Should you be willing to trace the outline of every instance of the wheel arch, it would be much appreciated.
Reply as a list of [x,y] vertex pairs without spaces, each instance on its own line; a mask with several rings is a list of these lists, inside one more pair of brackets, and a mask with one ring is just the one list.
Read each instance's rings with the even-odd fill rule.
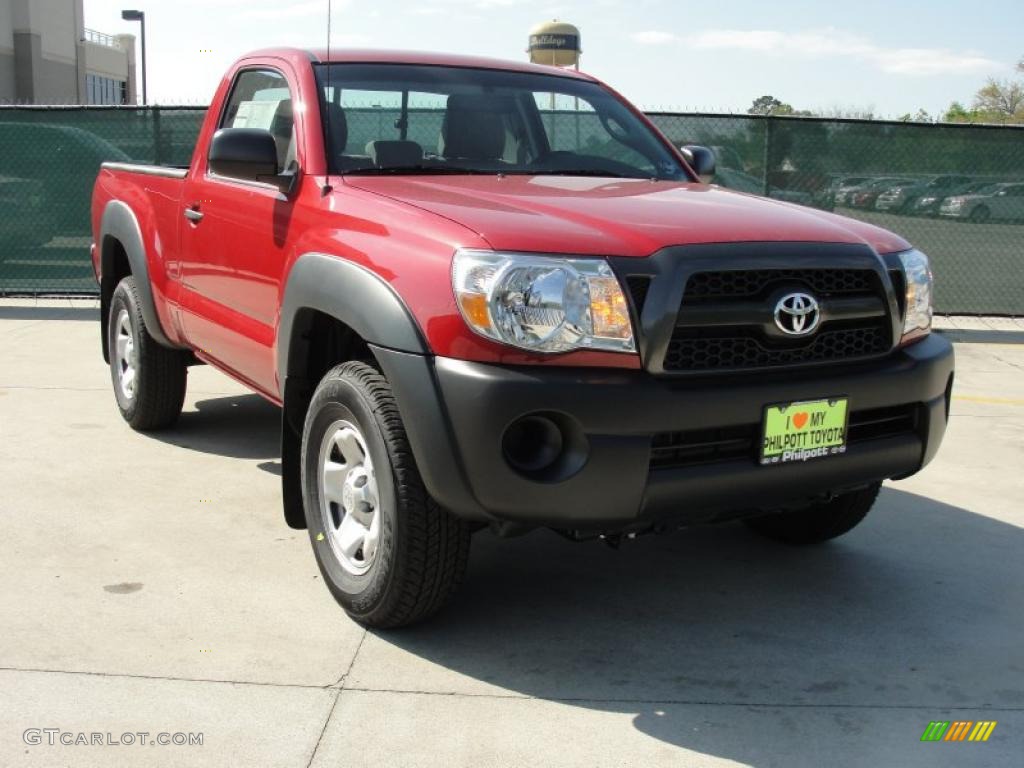
[[284,516],[290,527],[305,528],[300,479],[301,435],[308,405],[320,378],[334,365],[354,359],[375,359],[370,345],[427,355],[429,348],[415,320],[403,301],[389,284],[368,269],[338,257],[316,252],[301,255],[290,270],[284,289],[277,335],[276,364],[282,403],[281,455]]
[[110,299],[118,283],[128,275],[134,276],[144,322],[149,333],[157,343],[170,348],[178,348],[164,333],[156,310],[143,237],[136,215],[127,204],[116,199],[108,203],[102,215],[99,240],[100,254],[100,282],[102,347],[105,360],[110,361],[106,330],[109,312]]
[[367,343],[413,353],[428,354],[429,348],[419,327],[408,308],[393,288],[379,276],[364,267],[341,258],[312,251],[299,257],[290,270],[283,293],[277,337],[277,369],[280,386],[285,389],[289,372],[295,364],[293,343],[296,320],[312,310],[334,318]]

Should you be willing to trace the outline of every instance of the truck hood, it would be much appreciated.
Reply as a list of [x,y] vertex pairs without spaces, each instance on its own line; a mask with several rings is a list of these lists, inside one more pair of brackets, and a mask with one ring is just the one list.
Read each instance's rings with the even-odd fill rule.
[[456,222],[475,232],[496,250],[645,257],[666,246],[735,242],[818,242],[867,244],[880,253],[906,250],[910,245],[899,236],[869,224],[809,208],[701,184],[646,180],[548,176],[345,176],[345,184],[406,203]]

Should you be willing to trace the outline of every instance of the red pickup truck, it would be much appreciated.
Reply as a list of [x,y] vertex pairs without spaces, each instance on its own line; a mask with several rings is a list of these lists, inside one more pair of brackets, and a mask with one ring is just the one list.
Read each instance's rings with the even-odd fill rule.
[[898,236],[862,222],[712,186],[714,155],[703,147],[674,147],[633,105],[589,75],[537,66],[454,56],[374,51],[321,53],[277,48],[245,56],[226,73],[206,118],[189,168],[106,164],[98,176],[92,201],[93,259],[101,294],[102,342],[120,412],[139,431],[171,426],[182,408],[189,365],[208,362],[282,408],[283,517],[294,528],[306,528],[326,585],[349,614],[369,626],[393,628],[436,612],[464,577],[471,533],[486,528],[505,536],[544,526],[576,539],[618,539],[695,524],[742,519],[761,534],[790,543],[815,543],[843,534],[865,517],[885,479],[911,476],[935,456],[946,427],[953,376],[953,348],[931,331],[931,274],[927,257]]

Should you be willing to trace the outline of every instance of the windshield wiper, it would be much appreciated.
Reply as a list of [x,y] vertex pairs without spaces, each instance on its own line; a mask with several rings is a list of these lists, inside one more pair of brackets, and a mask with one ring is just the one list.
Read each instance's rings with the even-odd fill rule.
[[495,170],[486,170],[455,166],[440,166],[415,164],[413,165],[391,166],[378,167],[372,166],[344,171],[339,175],[411,175],[415,174],[432,175],[448,174],[469,175],[497,175],[502,172]]
[[545,176],[546,175],[569,176],[594,177],[623,178],[647,178],[642,176],[630,176],[620,173],[612,171],[596,169],[537,169],[521,172],[531,175]]
[[411,165],[376,167],[371,166],[343,171],[339,175],[477,175],[509,176],[513,175],[598,177],[642,179],[647,177],[639,175],[635,176],[627,175],[608,170],[590,169],[483,169],[458,166],[415,164]]

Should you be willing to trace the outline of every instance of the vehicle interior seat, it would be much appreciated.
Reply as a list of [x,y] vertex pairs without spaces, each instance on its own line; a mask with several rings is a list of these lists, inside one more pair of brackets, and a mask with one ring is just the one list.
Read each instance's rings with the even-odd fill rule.
[[403,140],[377,140],[366,143],[365,151],[374,166],[381,167],[413,166],[421,163],[425,154],[421,145],[413,141]]
[[371,164],[368,156],[350,155],[345,152],[348,142],[348,122],[345,110],[339,105],[329,101],[326,105],[326,113],[325,118],[331,141],[330,142],[331,149],[334,153],[334,166],[337,170],[342,171],[358,168],[365,168]]
[[481,160],[499,163],[503,161],[507,137],[504,115],[510,110],[511,104],[507,99],[484,95],[451,94],[448,99],[439,139],[438,154],[447,159]]
[[279,103],[271,122],[270,131],[274,139],[277,148],[278,162],[278,169],[282,171],[287,170],[295,161],[295,138],[293,105],[291,99],[283,99]]

